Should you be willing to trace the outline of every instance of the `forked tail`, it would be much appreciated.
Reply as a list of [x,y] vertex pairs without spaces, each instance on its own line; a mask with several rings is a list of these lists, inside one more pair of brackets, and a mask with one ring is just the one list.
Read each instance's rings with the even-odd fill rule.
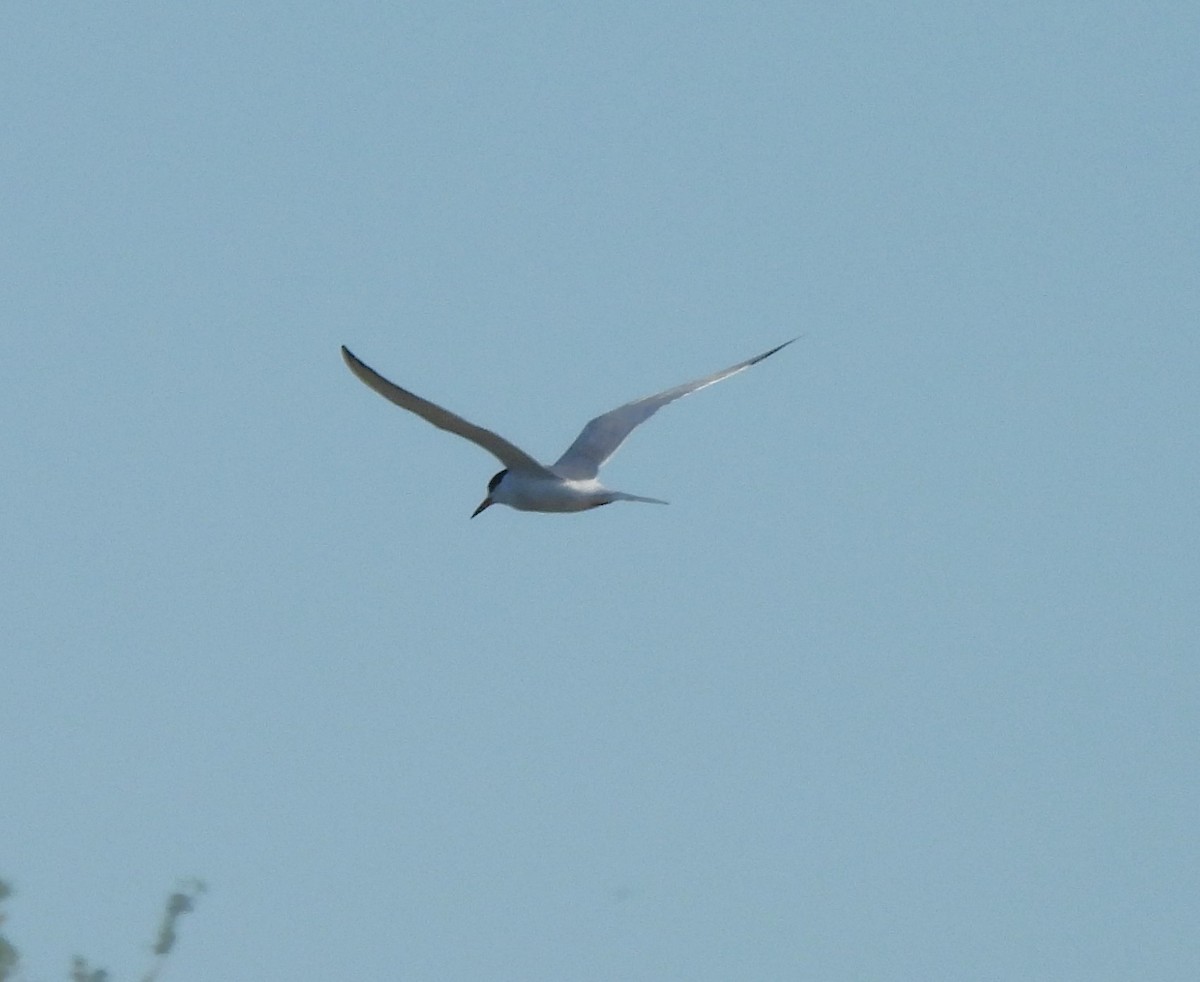
[[665,505],[670,503],[660,499],[634,495],[622,492],[614,491],[612,500],[618,500],[636,502],[661,504]]

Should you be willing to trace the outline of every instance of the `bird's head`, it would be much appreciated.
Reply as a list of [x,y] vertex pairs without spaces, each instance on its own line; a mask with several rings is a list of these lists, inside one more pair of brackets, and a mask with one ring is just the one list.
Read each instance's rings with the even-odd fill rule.
[[495,474],[488,482],[488,494],[482,502],[471,515],[471,519],[475,517],[495,503],[494,495],[497,488],[508,473],[507,468]]

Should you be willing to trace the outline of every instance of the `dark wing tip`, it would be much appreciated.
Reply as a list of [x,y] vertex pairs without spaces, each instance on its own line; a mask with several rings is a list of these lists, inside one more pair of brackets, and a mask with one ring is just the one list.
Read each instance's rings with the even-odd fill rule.
[[341,345],[341,353],[343,360],[347,366],[353,373],[361,378],[363,371],[371,371],[367,365],[359,359],[345,346],[345,345]]
[[803,336],[799,336],[789,340],[753,358],[747,363],[747,367],[752,366],[762,361],[798,340]]

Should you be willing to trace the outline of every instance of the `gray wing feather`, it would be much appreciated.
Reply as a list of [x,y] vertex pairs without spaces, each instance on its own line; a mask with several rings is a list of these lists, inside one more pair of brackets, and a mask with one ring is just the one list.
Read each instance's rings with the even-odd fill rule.
[[589,479],[595,477],[599,469],[615,452],[634,429],[660,409],[671,402],[736,374],[760,362],[797,340],[793,339],[764,353],[707,376],[641,399],[635,400],[591,420],[564,454],[550,469],[555,473],[567,479]]
[[469,440],[492,454],[511,470],[548,475],[548,470],[522,450],[490,430],[477,426],[445,409],[406,390],[386,379],[357,358],[343,345],[341,351],[346,364],[359,379],[376,392],[395,404],[421,417],[435,426]]

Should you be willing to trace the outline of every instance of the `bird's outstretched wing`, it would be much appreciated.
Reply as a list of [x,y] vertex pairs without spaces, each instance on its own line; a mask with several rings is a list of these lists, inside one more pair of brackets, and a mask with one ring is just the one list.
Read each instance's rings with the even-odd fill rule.
[[443,408],[396,385],[376,372],[360,360],[343,345],[341,351],[343,358],[350,369],[362,382],[393,403],[421,417],[437,427],[460,436],[476,444],[498,458],[509,470],[551,476],[547,469],[519,448],[488,429],[475,425]]
[[551,468],[553,472],[566,479],[590,479],[596,476],[599,468],[610,458],[634,429],[668,403],[722,380],[758,363],[797,340],[793,339],[764,353],[713,374],[628,403],[591,420],[564,454]]

